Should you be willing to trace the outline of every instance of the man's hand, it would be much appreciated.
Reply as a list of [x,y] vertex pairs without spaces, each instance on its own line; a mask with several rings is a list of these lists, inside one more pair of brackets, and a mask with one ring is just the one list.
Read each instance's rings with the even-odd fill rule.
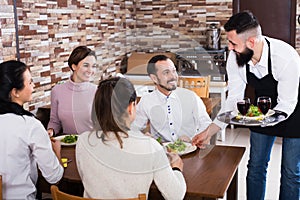
[[205,148],[206,145],[210,143],[210,138],[212,137],[209,137],[207,129],[202,132],[194,136],[192,140],[192,145],[194,145],[201,149]]
[[220,130],[220,129],[216,124],[212,123],[204,130],[204,131],[194,136],[192,140],[192,145],[195,145],[200,148],[205,148],[206,145],[209,144],[210,140],[210,138]]

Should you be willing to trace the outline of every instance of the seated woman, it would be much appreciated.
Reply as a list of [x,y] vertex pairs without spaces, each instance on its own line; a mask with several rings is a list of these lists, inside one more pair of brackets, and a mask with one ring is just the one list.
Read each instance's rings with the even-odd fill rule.
[[183,163],[180,157],[176,154],[169,154],[170,162],[162,146],[154,139],[145,135],[139,131],[130,130],[131,124],[135,118],[136,112],[136,93],[132,84],[125,78],[116,77],[101,81],[95,94],[93,120],[95,123],[95,130],[86,132],[80,135],[76,147],[76,158],[78,170],[85,188],[84,197],[109,199],[122,198],[129,198],[136,197],[140,193],[148,194],[149,189],[153,180],[165,199],[175,200],[183,199],[186,191],[186,184],[182,173]]
[[32,113],[23,109],[23,104],[32,100],[32,94],[34,86],[29,69],[24,63],[17,61],[8,61],[0,64],[0,138],[0,171],[3,181],[3,199],[36,199],[36,188],[35,186],[38,176],[37,166],[44,177],[49,183],[53,184],[57,182],[62,178],[64,170],[60,162],[60,141],[55,141],[51,142],[46,131],[40,121],[35,118]]
[[64,134],[79,134],[85,131],[91,130],[93,125],[92,123],[91,116],[92,104],[97,86],[90,82],[95,72],[96,66],[96,55],[94,51],[85,46],[77,46],[72,52],[68,60],[68,64],[73,72],[69,80],[65,83],[56,85],[51,92],[51,107],[50,120],[47,127],[49,135],[53,135],[57,134],[62,130]]

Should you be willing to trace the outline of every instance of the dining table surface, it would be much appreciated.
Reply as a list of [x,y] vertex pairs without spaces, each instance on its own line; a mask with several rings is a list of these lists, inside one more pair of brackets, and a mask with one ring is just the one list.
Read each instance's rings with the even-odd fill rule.
[[[187,190],[185,198],[187,200],[202,199],[209,200],[222,198],[226,195],[228,200],[234,200],[238,199],[237,195],[238,187],[238,167],[245,151],[245,147],[212,145],[206,149],[198,149],[188,154],[181,156],[184,164],[183,173],[187,186]],[[75,145],[73,146],[62,146],[61,154],[63,158],[67,158],[69,162],[65,168],[64,174],[59,187],[71,194],[82,195],[84,189],[77,169],[75,153]],[[158,200],[163,199],[159,191],[153,183],[150,189],[148,199]],[[39,192],[45,192],[49,191],[50,185],[40,182],[37,186]]]

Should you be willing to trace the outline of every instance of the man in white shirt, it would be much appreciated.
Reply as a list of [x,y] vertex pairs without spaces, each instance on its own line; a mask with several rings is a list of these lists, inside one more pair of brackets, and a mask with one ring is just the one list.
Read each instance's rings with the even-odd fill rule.
[[178,75],[174,64],[171,59],[163,55],[157,55],[150,59],[148,63],[147,70],[148,74],[157,87],[154,91],[143,96],[137,106],[137,116],[132,126],[141,130],[145,129],[149,121],[150,123],[150,132],[156,139],[161,138],[162,142],[173,141],[180,139],[187,141],[191,141],[194,137],[206,129],[211,124],[211,120],[206,111],[206,108],[201,98],[191,91],[183,88],[177,88]]
[[[230,51],[227,62],[228,84],[229,91],[225,105],[220,112],[231,111],[236,109],[236,101],[243,98],[246,86],[247,84],[255,89],[255,102],[259,96],[271,96],[272,104],[271,108],[276,111],[274,116],[284,120],[274,126],[268,127],[254,127],[250,128],[251,132],[250,139],[250,157],[248,162],[247,185],[247,200],[263,200],[265,195],[266,178],[266,174],[271,151],[276,136],[283,137],[281,172],[280,200],[295,199],[300,199],[300,111],[299,96],[300,59],[298,54],[293,47],[283,41],[267,37],[262,35],[261,28],[257,19],[251,12],[245,11],[232,16],[224,26],[228,40],[228,46]],[[209,131],[199,136],[194,142],[199,143],[214,134],[221,128],[225,128],[227,124],[215,120],[210,127]]]

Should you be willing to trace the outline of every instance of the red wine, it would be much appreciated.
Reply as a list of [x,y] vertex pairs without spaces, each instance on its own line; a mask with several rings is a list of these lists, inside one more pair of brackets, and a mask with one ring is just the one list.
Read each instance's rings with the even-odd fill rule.
[[266,100],[261,100],[257,102],[257,105],[261,112],[265,115],[267,113],[271,106],[271,102]]
[[250,103],[249,102],[245,102],[241,101],[242,102],[237,102],[237,107],[239,111],[242,115],[246,115],[249,109],[250,105]]

